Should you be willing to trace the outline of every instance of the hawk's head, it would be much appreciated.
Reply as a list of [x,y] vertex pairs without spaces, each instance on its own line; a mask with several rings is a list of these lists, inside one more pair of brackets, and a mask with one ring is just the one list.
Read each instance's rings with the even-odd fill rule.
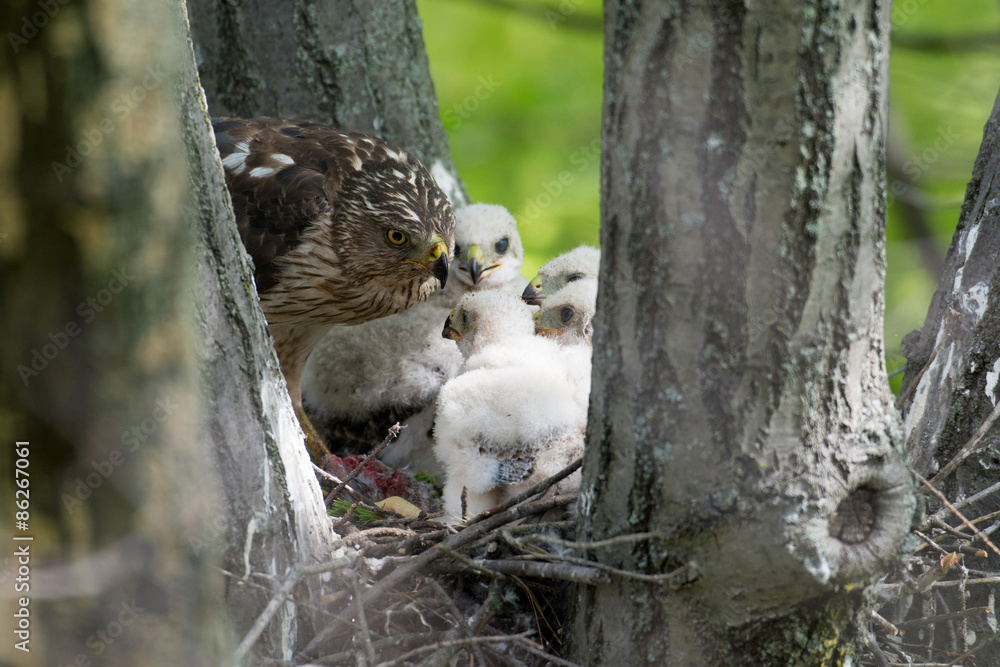
[[363,322],[403,310],[419,302],[445,282],[453,250],[455,218],[447,198],[425,168],[414,156],[377,138],[300,121],[263,118],[251,120],[218,119],[213,122],[241,237],[255,264],[255,277],[263,308],[270,324],[322,324]]
[[338,205],[332,213],[331,235],[334,247],[338,248],[343,270],[359,283],[396,284],[419,293],[420,300],[447,281],[449,260],[454,255],[454,234],[455,218],[447,199],[425,168],[415,158],[403,151],[383,145],[366,155],[361,169],[348,172],[342,183]]

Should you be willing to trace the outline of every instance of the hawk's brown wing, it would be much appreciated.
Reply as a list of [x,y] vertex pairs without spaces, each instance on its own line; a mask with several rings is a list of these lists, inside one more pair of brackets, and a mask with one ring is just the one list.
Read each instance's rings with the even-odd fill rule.
[[233,204],[237,225],[244,244],[254,262],[257,291],[264,292],[276,283],[274,260],[296,246],[303,231],[317,220],[332,214],[345,170],[352,168],[344,162],[355,153],[349,147],[344,151],[344,134],[312,123],[272,119],[245,120],[237,119],[213,119],[213,126]]

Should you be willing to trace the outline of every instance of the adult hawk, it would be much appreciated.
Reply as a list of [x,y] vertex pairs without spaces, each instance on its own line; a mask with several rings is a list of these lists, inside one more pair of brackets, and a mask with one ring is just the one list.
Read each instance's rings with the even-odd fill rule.
[[213,125],[241,238],[253,261],[258,292],[297,416],[305,429],[310,455],[319,460],[326,451],[301,407],[301,377],[309,353],[332,325],[364,322],[399,312],[423,300],[447,280],[455,221],[448,199],[416,157],[379,139],[297,120],[213,118]]

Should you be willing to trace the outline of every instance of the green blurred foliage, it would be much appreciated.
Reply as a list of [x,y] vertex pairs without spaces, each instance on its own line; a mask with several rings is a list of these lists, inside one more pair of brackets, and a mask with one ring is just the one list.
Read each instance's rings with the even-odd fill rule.
[[[581,243],[598,244],[599,210],[599,145],[603,73],[602,60],[601,1],[592,0],[418,0],[430,63],[453,156],[472,200],[506,205],[517,218],[527,254],[523,273],[530,278],[545,261]],[[904,163],[924,196],[936,246],[943,257],[950,242],[987,118],[1000,84],[1000,4],[995,0],[897,0],[892,7],[893,37],[890,70],[890,100],[893,131],[902,139]],[[888,199],[885,352],[889,369],[904,363],[899,347],[902,336],[921,325],[938,278],[925,266],[912,232],[893,196]],[[892,384],[897,392],[901,377]]]
[[503,204],[517,217],[526,255],[522,271],[529,279],[550,258],[582,243],[598,245],[599,215],[599,158],[603,72],[602,61],[601,3],[595,0],[563,2],[563,11],[555,1],[548,13],[535,2],[495,3],[482,1],[420,0],[419,7],[432,73],[453,157],[472,201]]

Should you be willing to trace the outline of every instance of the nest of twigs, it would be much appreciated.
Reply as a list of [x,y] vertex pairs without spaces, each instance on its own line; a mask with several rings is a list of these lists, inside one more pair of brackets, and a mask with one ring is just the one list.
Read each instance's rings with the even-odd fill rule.
[[1000,641],[991,584],[1000,584],[1000,571],[990,571],[989,563],[1000,563],[1000,551],[990,537],[1000,526],[1000,511],[978,511],[972,514],[969,509],[988,507],[989,498],[1000,492],[1000,482],[960,502],[952,502],[923,479],[930,508],[920,527],[913,533],[919,544],[907,561],[876,585],[877,603],[873,612],[866,649],[859,657],[861,665],[876,667],[990,667],[997,664],[983,654],[1000,655],[994,643]]
[[303,655],[321,656],[302,660],[311,665],[499,665],[574,665],[561,657],[560,632],[566,613],[568,582],[605,582],[609,575],[589,561],[568,555],[574,534],[574,522],[567,519],[567,509],[576,499],[576,494],[554,495],[550,487],[579,469],[581,460],[501,506],[454,527],[442,523],[432,511],[407,519],[379,506],[353,487],[354,478],[380,450],[380,446],[342,480],[316,467],[328,506],[336,508],[333,528],[340,537],[328,563],[299,569],[290,581],[321,572],[333,572],[322,607],[341,613],[323,613],[328,621],[303,650]]
[[[695,575],[688,566],[671,573],[652,575],[624,571],[582,558],[587,546],[575,542],[575,521],[567,519],[567,510],[576,500],[576,494],[553,495],[551,487],[580,468],[581,460],[497,508],[455,527],[442,523],[432,511],[408,519],[380,507],[352,486],[354,479],[383,447],[379,447],[342,480],[316,467],[328,505],[341,507],[332,527],[340,537],[328,562],[296,569],[277,592],[236,653],[244,658],[279,606],[303,577],[329,572],[328,592],[316,617],[325,619],[295,662],[304,665],[357,665],[385,667],[392,665],[576,665],[562,657],[561,629],[567,615],[569,582],[605,583],[612,574],[647,579],[677,587]],[[993,667],[984,649],[1000,639],[990,584],[1000,584],[1000,571],[989,570],[988,563],[1000,563],[1000,550],[989,538],[1000,526],[1000,511],[977,511],[971,519],[962,512],[984,507],[1000,492],[1000,482],[962,501],[953,503],[924,480],[930,510],[913,537],[920,542],[911,557],[874,586],[876,600],[864,649],[856,658],[864,667]],[[1000,653],[994,645],[988,654]]]

